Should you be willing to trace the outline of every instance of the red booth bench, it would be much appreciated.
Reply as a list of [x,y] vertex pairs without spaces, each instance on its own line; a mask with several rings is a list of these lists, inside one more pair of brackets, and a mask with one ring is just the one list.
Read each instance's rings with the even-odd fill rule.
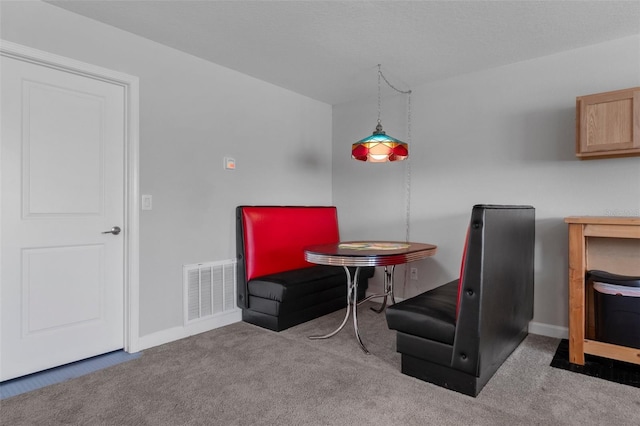
[[[237,304],[242,310],[242,317],[244,321],[275,331],[279,331],[346,307],[347,280],[345,270],[341,267],[310,264],[304,258],[304,248],[311,245],[335,243],[339,242],[337,211],[335,206],[239,206],[236,210],[237,286]],[[368,280],[374,273],[374,268],[361,268],[358,287],[359,299],[363,297],[368,285]]]

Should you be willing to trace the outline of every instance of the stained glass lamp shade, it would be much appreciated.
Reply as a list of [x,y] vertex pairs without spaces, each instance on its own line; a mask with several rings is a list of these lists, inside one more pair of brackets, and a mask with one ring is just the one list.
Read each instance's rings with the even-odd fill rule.
[[398,161],[405,160],[408,156],[408,144],[387,135],[383,130],[379,120],[376,128],[372,135],[357,142],[352,145],[352,158],[357,160],[369,162],[379,162]]

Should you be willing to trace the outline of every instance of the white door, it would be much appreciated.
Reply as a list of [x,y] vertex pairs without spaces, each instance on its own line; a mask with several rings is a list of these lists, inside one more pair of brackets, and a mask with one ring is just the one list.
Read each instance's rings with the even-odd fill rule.
[[0,380],[5,380],[122,348],[124,344],[124,230],[118,235],[103,232],[124,225],[124,187],[125,95],[122,86],[59,69],[2,56],[0,60],[1,82],[1,128],[0,299],[1,319]]

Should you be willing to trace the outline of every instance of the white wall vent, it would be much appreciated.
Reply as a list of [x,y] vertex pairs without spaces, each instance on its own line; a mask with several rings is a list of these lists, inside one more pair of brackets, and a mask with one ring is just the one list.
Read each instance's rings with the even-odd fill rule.
[[184,304],[184,319],[185,325],[192,322],[212,317],[218,314],[236,310],[236,259],[188,265],[183,265],[183,278],[184,288],[183,292]]

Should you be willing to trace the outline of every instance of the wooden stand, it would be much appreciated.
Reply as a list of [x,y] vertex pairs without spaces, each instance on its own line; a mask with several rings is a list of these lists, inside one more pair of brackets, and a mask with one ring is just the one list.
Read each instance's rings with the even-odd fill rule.
[[597,269],[625,275],[640,275],[640,217],[566,217],[565,222],[569,224],[569,361],[574,364],[585,365],[585,353],[636,364],[640,364],[640,349],[626,347],[593,340],[596,335],[593,331],[594,317],[592,288],[585,285],[585,271]]

